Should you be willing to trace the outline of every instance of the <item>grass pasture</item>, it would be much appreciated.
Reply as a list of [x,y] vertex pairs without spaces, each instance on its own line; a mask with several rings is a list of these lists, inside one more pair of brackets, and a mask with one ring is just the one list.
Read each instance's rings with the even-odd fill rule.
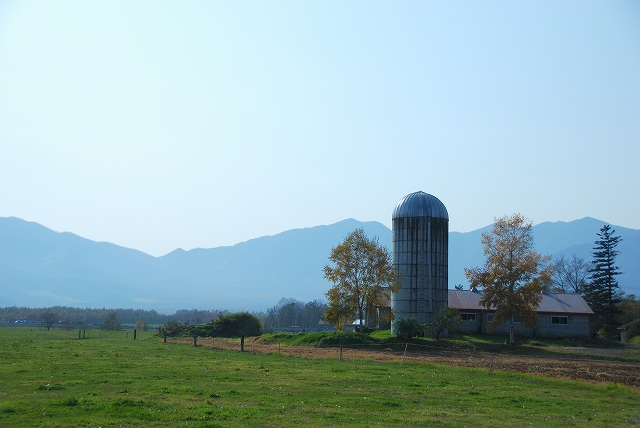
[[486,370],[450,367],[424,363],[362,360],[341,362],[337,359],[309,359],[273,353],[263,354],[244,353],[170,343],[146,335],[135,341],[120,332],[98,335],[95,331],[80,340],[77,332],[20,328],[0,328],[0,427],[228,427],[251,426],[269,427],[290,426],[324,427],[329,426],[391,427],[426,426],[478,427],[565,426],[623,427],[640,424],[640,392],[613,384],[603,386],[519,374],[495,372],[490,376]]

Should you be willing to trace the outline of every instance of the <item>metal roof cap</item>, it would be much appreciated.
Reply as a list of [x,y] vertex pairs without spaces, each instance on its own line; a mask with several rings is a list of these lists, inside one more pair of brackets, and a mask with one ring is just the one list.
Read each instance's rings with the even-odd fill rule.
[[436,197],[430,194],[420,191],[407,195],[398,202],[392,214],[392,219],[411,217],[427,217],[449,219],[447,210],[443,203]]

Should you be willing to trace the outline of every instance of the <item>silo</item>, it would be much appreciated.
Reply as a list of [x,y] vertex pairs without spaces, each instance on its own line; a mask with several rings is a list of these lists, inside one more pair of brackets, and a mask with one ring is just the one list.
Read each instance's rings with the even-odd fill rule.
[[[401,317],[405,319],[416,318],[420,324],[428,324],[433,314],[448,304],[448,213],[443,203],[435,196],[419,191],[406,196],[397,203],[392,215],[392,247],[393,263],[396,270],[403,278],[400,290],[391,296],[391,305],[397,320]],[[396,333],[393,321],[392,332]]]

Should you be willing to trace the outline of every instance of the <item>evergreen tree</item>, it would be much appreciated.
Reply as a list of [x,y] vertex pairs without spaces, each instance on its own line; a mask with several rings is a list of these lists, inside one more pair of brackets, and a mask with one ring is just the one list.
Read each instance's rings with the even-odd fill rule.
[[595,315],[593,324],[596,330],[609,337],[615,337],[617,323],[616,319],[620,312],[619,305],[622,295],[616,277],[621,273],[615,263],[615,258],[620,252],[614,249],[622,239],[618,236],[614,236],[615,231],[608,225],[604,225],[598,234],[599,239],[595,241],[595,246],[593,250],[593,266],[590,270],[590,282],[586,287],[585,298]]

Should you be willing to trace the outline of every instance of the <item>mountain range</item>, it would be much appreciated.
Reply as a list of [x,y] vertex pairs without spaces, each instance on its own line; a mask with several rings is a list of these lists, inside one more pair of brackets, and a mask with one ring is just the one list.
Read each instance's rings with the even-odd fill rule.
[[[12,217],[0,217],[0,306],[20,306],[39,307],[60,306],[154,309],[162,313],[172,313],[178,309],[219,309],[260,311],[275,305],[283,296],[305,301],[321,299],[331,284],[324,279],[322,268],[327,262],[331,250],[356,228],[363,228],[368,236],[377,236],[381,245],[391,248],[391,230],[379,222],[365,222],[349,219],[330,225],[290,230],[271,236],[265,236],[234,245],[207,249],[177,250],[160,257],[154,257],[143,252],[109,243],[92,241],[68,232],[56,232],[39,224]],[[536,249],[543,254],[570,256],[574,253],[589,261],[597,232],[606,222],[587,217],[569,222],[544,222],[533,227]],[[482,232],[492,230],[491,225],[467,233],[449,232],[449,289],[460,283],[467,288],[463,267],[482,266],[484,258],[480,240]],[[623,239],[617,248],[620,252],[616,262],[623,273],[618,278],[622,291],[640,295],[640,230],[611,225]]]

